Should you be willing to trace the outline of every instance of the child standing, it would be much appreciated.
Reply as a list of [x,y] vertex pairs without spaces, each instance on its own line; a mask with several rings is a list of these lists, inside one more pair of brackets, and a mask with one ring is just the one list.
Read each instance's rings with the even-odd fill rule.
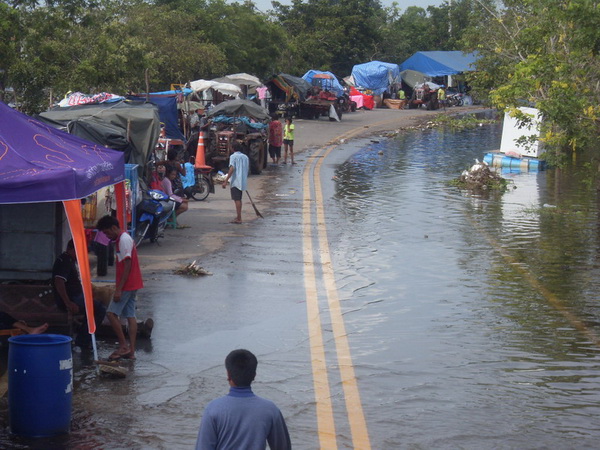
[[284,135],[283,143],[284,145],[284,160],[283,164],[287,164],[288,150],[289,149],[291,160],[291,164],[295,164],[294,159],[293,147],[294,143],[294,131],[295,127],[292,121],[292,117],[285,118]]

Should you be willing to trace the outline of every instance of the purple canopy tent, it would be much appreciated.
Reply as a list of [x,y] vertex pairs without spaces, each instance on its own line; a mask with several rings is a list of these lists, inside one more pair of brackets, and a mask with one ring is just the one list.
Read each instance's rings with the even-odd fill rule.
[[[0,101],[0,204],[46,202],[63,201],[74,242],[78,261],[85,262],[79,265],[85,300],[89,331],[93,334],[95,330],[91,281],[80,200],[106,186],[117,184],[117,192],[124,192],[123,182],[125,178],[124,154],[89,142],[77,137],[53,128],[10,108]],[[94,355],[97,360],[95,340],[93,335]]]
[[124,157],[123,153],[100,146],[60,131],[12,109],[0,101],[0,203],[52,202],[84,198],[103,187],[115,184],[124,180]]

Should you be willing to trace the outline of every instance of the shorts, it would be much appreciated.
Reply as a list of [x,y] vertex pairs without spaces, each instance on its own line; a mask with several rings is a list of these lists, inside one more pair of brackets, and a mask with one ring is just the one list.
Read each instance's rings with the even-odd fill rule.
[[137,289],[132,291],[122,291],[121,298],[120,302],[111,301],[107,310],[107,312],[111,312],[120,317],[131,318],[135,318],[136,300]]
[[294,140],[286,139],[283,140],[284,145],[286,145],[293,146],[294,142]]
[[269,156],[272,158],[279,158],[281,155],[281,146],[277,146],[269,144],[268,150],[269,152]]
[[237,201],[241,201],[243,192],[239,189],[235,187],[231,187],[231,196],[232,200]]

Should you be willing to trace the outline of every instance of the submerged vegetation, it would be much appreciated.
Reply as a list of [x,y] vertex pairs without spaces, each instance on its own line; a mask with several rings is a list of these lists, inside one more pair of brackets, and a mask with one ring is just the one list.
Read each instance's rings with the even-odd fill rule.
[[477,116],[470,114],[457,116],[457,115],[441,114],[434,117],[431,121],[434,126],[443,126],[455,130],[473,129],[485,125],[496,123],[498,119],[494,119],[478,118]]

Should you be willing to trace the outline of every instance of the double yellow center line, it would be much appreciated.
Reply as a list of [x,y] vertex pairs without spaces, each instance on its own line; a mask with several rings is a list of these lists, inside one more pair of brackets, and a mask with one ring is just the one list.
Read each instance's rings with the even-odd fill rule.
[[[329,312],[348,419],[352,437],[353,447],[357,449],[370,449],[371,447],[345,327],[340,301],[338,295],[328,242],[320,175],[321,163],[337,145],[333,144],[322,148],[309,157],[303,176],[303,244],[305,289],[307,304],[307,314],[314,388],[315,392],[318,432],[320,447],[326,449],[337,449],[335,424],[323,337],[321,311],[318,298],[326,298]],[[364,130],[358,129],[346,133],[343,137],[349,138]],[[324,292],[319,292],[318,281],[324,286]]]

